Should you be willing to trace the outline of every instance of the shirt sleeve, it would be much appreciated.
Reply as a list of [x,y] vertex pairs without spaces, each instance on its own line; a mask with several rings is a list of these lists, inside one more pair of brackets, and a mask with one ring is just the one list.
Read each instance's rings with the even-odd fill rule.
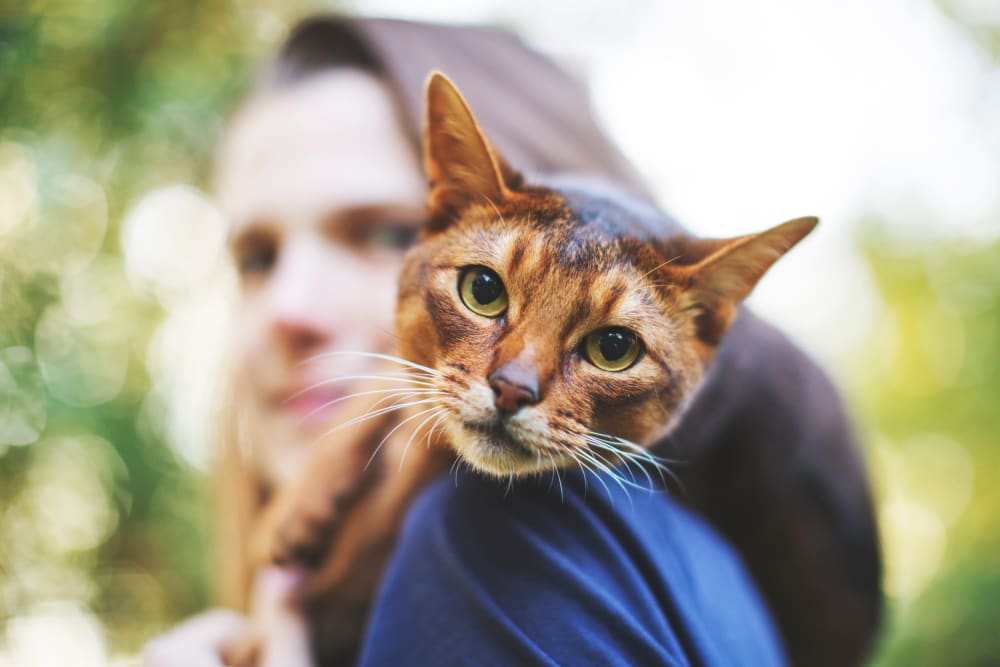
[[528,480],[510,485],[469,474],[438,480],[420,496],[410,512],[369,621],[359,663],[363,665],[778,665],[785,664],[770,619],[741,564],[727,545],[703,523],[670,500],[663,491],[644,492],[616,486],[612,480],[579,473],[556,480]]

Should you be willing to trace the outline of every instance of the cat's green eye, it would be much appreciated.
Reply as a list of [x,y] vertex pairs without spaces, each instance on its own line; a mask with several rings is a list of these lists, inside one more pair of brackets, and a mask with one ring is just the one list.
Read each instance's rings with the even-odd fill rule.
[[506,290],[498,275],[487,267],[468,267],[461,273],[459,281],[459,294],[464,304],[471,310],[480,315],[493,318],[500,316],[506,310],[508,303],[508,298]]
[[609,327],[592,332],[585,337],[583,348],[587,359],[595,366],[605,371],[616,372],[625,370],[633,365],[641,353],[641,344],[636,334],[630,330],[620,327]]

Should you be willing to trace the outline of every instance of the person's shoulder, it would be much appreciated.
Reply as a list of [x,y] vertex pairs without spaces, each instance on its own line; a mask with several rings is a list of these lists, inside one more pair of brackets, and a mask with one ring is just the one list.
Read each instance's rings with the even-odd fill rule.
[[691,551],[716,550],[728,561],[739,563],[734,553],[713,529],[674,500],[667,491],[647,479],[618,481],[609,475],[583,474],[577,471],[550,472],[534,477],[512,480],[491,478],[467,472],[438,479],[420,494],[411,508],[406,529],[451,544],[456,542],[502,540],[535,538],[565,547],[592,547],[606,542],[632,549],[645,546],[682,554]]
[[[494,622],[525,630],[513,636],[556,660],[584,664],[670,664],[704,661],[708,664],[728,664],[739,655],[745,664],[783,664],[780,649],[769,617],[737,554],[715,531],[660,490],[649,491],[616,482],[610,477],[575,472],[511,482],[466,474],[439,479],[419,496],[408,517],[401,542],[402,562],[421,562],[416,568],[423,579],[462,592],[479,612],[486,609]],[[567,634],[578,637],[578,641],[567,643]]]

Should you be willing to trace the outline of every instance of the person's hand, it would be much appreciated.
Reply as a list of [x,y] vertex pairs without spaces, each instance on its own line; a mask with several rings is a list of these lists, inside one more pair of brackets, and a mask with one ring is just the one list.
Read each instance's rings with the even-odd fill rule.
[[293,593],[299,582],[299,575],[290,571],[271,568],[260,572],[256,580],[254,596],[254,620],[228,609],[215,609],[198,615],[150,641],[143,651],[143,667],[220,667],[249,660],[258,667],[312,667],[308,634],[304,619],[292,602]]

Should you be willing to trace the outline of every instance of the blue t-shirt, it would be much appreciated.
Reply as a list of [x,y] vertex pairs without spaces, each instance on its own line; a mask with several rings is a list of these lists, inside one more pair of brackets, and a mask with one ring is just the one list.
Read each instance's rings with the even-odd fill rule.
[[607,477],[577,472],[564,473],[561,486],[548,478],[522,480],[510,485],[469,473],[440,479],[422,493],[411,510],[377,598],[362,649],[360,665],[557,665],[609,667],[615,665],[785,665],[771,620],[737,555],[715,532],[660,491],[623,490]]

